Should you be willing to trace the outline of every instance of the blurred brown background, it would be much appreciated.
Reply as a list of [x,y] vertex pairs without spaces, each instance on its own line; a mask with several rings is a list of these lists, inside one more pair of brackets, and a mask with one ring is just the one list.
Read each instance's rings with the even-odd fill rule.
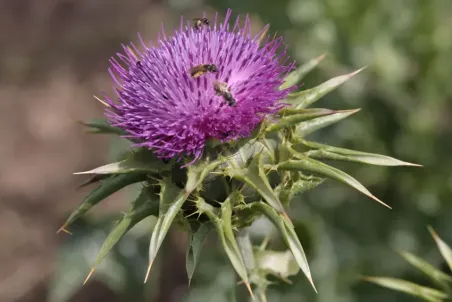
[[[0,301],[45,301],[46,285],[52,274],[58,241],[64,234],[54,234],[70,212],[81,200],[87,191],[75,189],[81,180],[71,173],[106,163],[108,154],[108,137],[86,135],[77,121],[102,116],[102,107],[91,95],[111,91],[111,82],[107,70],[109,57],[119,50],[119,44],[135,38],[138,29],[146,35],[156,36],[154,31],[165,18],[166,12],[159,1],[141,0],[128,1],[112,0],[38,0],[0,0],[0,135],[1,139],[0,160]],[[121,193],[99,211],[104,211],[121,206]],[[71,301],[89,301],[82,296]],[[83,290],[89,291],[90,285]]]

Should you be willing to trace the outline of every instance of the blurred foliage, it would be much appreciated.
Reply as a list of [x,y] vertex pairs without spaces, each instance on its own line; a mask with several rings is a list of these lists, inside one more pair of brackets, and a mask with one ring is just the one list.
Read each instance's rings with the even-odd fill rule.
[[[452,2],[448,0],[381,0],[370,2],[355,0],[268,0],[238,1],[209,0],[208,4],[222,12],[228,7],[241,14],[250,13],[272,26],[271,30],[284,35],[289,46],[289,54],[301,64],[324,53],[329,53],[317,70],[304,82],[304,88],[309,88],[332,77],[366,65],[368,69],[319,102],[319,107],[335,108],[347,106],[351,108],[362,107],[360,113],[330,129],[326,129],[315,135],[315,140],[342,147],[390,155],[424,165],[423,169],[396,168],[390,169],[360,166],[351,163],[337,166],[344,167],[394,209],[390,210],[367,201],[365,197],[347,188],[328,181],[315,190],[292,202],[290,215],[293,219],[300,239],[306,250],[319,294],[313,294],[303,276],[291,277],[292,286],[275,278],[276,285],[269,288],[268,301],[367,301],[414,301],[411,297],[360,282],[359,275],[389,275],[425,285],[425,278],[411,270],[409,265],[394,253],[394,249],[407,250],[449,273],[424,227],[429,223],[440,233],[446,242],[452,242],[450,227],[452,180],[451,138],[452,86],[448,83],[452,77],[452,34]],[[240,302],[249,299],[243,286],[236,287],[233,271],[217,245],[211,245],[203,252],[185,301],[231,301],[231,292],[238,291]],[[128,234],[123,240],[137,244],[143,240],[143,249],[137,253],[143,255],[143,263],[138,264],[136,256],[119,257],[122,269],[116,266],[114,274],[126,273],[141,265],[137,274],[141,277],[146,265],[146,253],[149,230],[136,237]],[[257,245],[266,235],[270,236],[270,248],[277,250],[283,247],[272,226],[266,221],[258,221],[250,228]],[[127,282],[123,292],[145,293],[136,289],[141,280]],[[183,11],[170,1],[176,20]],[[97,253],[95,251],[84,270],[86,275]],[[154,271],[184,269],[155,267]],[[146,286],[153,289],[159,288],[155,282]],[[112,154],[121,154],[116,145]],[[108,278],[96,277],[112,285]],[[201,9],[187,5],[186,10]],[[63,245],[62,258],[68,246]],[[170,246],[164,246],[163,251],[171,250]]]
[[[427,287],[404,280],[400,279],[385,277],[363,277],[367,281],[391,289],[409,294],[413,296],[418,297],[425,301],[435,302],[448,301],[452,299],[451,295],[452,291],[452,275],[446,274],[436,268],[422,259],[408,252],[401,251],[400,254],[405,260],[429,278],[431,283],[435,284],[435,288]],[[435,241],[439,251],[450,269],[452,270],[452,250],[438,235],[430,226],[429,230],[432,236]]]

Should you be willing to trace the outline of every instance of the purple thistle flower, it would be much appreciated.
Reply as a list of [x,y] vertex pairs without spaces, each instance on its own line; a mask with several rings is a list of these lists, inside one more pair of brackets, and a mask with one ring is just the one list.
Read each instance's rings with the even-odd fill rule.
[[[283,76],[293,69],[294,63],[286,64],[280,60],[286,56],[286,50],[277,53],[283,43],[282,38],[268,38],[260,45],[259,37],[267,30],[268,24],[256,37],[251,37],[250,20],[247,15],[244,27],[240,27],[238,17],[231,31],[228,21],[232,12],[228,9],[224,22],[217,25],[218,13],[211,24],[185,25],[182,17],[180,27],[172,37],[167,37],[164,32],[157,45],[149,47],[141,40],[145,51],[139,51],[132,43],[130,48],[124,47],[125,54],[118,54],[121,64],[115,58],[111,59],[110,73],[117,86],[118,103],[110,99],[106,100],[111,107],[106,114],[111,124],[121,128],[128,133],[127,137],[134,141],[137,146],[144,146],[152,150],[161,158],[189,155],[196,159],[201,156],[206,141],[211,138],[226,141],[248,136],[263,119],[265,115],[274,113],[285,105],[278,101],[285,99],[293,88],[278,90],[283,81]],[[208,63],[210,67],[203,73],[194,75],[193,67]]]

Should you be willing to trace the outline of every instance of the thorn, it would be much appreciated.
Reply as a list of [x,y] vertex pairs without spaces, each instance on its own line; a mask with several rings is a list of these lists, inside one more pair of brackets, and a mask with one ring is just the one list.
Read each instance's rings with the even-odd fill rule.
[[56,234],[60,233],[61,232],[68,233],[66,234],[72,235],[72,233],[66,229],[67,225],[68,224],[65,224],[57,230]]
[[283,215],[291,224],[292,222],[290,218],[285,211],[281,213],[283,214],[281,215]]
[[369,282],[373,282],[378,278],[374,277],[372,277],[363,275],[359,277],[361,278],[360,279],[364,280],[363,281]]
[[88,174],[93,174],[93,172],[91,171],[84,171],[80,172],[74,172],[73,175],[77,175]]
[[355,75],[368,68],[368,65],[365,65],[365,66],[353,72],[348,74],[347,76],[349,77],[353,77]]
[[423,167],[423,165],[413,163],[407,162],[402,161],[403,165],[408,166],[419,167]]
[[146,283],[148,279],[150,272],[153,262],[154,261],[150,261],[149,264],[146,274],[144,281],[144,283]]
[[198,210],[184,217],[187,218],[188,218],[194,215],[199,214],[198,217],[198,219],[200,214],[201,216],[201,214]]
[[83,281],[83,285],[85,285],[92,275],[94,273],[95,269],[96,268],[92,268],[89,273],[84,282]]
[[312,276],[309,276],[308,279],[316,294],[318,294],[318,292],[315,286],[313,281]]
[[102,104],[107,107],[111,108],[111,106],[107,103],[96,96],[94,95],[92,96]]
[[270,239],[268,235],[266,235],[263,240],[260,246],[259,245],[259,250],[261,251],[265,250],[269,242],[269,238]]
[[329,53],[325,53],[321,55],[316,58],[315,57],[315,61],[317,61],[317,63],[321,62],[328,54]]
[[254,301],[255,297],[253,293],[249,282],[247,281],[248,282],[244,282],[246,287],[247,287],[248,290],[252,299],[253,299]]
[[440,240],[439,236],[433,228],[429,225],[427,228],[428,230],[431,234],[431,235],[434,239],[436,242],[439,238]]
[[379,203],[386,207],[390,209],[392,209],[392,207],[391,207],[373,195],[371,194],[367,195]]
[[343,113],[350,112],[352,114],[359,112],[362,109],[360,108],[355,108],[357,109],[353,109],[339,110],[333,111],[333,115],[335,113]]
[[193,279],[189,278],[188,282],[188,286],[189,288],[191,284],[191,280]]

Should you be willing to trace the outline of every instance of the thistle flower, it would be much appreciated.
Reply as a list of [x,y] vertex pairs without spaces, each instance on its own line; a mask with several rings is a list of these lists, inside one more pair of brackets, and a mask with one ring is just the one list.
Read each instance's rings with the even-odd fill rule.
[[153,150],[160,158],[170,158],[176,156],[193,156],[196,160],[202,153],[206,140],[212,138],[224,141],[249,136],[251,132],[266,114],[275,113],[282,106],[278,101],[286,98],[292,88],[279,90],[284,75],[293,68],[294,63],[284,64],[285,49],[278,53],[283,45],[282,38],[268,39],[260,46],[260,36],[267,31],[268,26],[255,36],[251,37],[250,19],[247,15],[242,28],[237,17],[232,30],[229,23],[232,10],[228,10],[224,21],[218,25],[218,14],[211,25],[208,21],[198,24],[187,23],[181,18],[180,27],[170,38],[163,33],[156,46],[148,46],[141,40],[144,49],[141,53],[132,43],[132,48],[124,47],[125,54],[118,55],[124,65],[115,59],[111,59],[110,73],[117,85],[118,102],[106,99],[111,108],[106,115],[112,124],[126,131],[128,136],[134,140],[137,146],[144,146]]
[[[270,283],[267,278],[270,273],[287,279],[296,271],[283,271],[266,260],[273,257],[275,251],[267,251],[265,243],[257,250],[253,247],[246,230],[257,218],[266,217],[275,225],[288,248],[288,253],[278,254],[291,263],[295,263],[314,287],[313,280],[302,245],[286,210],[295,197],[322,184],[325,179],[337,180],[383,204],[352,176],[321,161],[348,161],[374,165],[390,166],[415,165],[386,156],[330,146],[309,141],[305,137],[311,133],[345,119],[360,110],[331,110],[323,108],[306,108],[357,74],[360,70],[334,78],[316,87],[294,93],[295,85],[321,62],[323,55],[310,61],[283,77],[294,65],[281,63],[286,51],[278,52],[282,44],[281,38],[269,39],[260,47],[260,38],[267,28],[252,39],[250,35],[250,20],[246,18],[244,27],[240,28],[238,18],[230,31],[228,23],[231,13],[230,9],[223,24],[217,25],[217,16],[212,24],[204,18],[194,25],[181,26],[172,38],[162,37],[156,47],[146,47],[141,53],[134,46],[124,47],[125,55],[118,55],[126,67],[113,60],[110,71],[117,83],[118,101],[107,99],[109,123],[84,123],[95,132],[124,135],[137,145],[120,161],[76,174],[95,174],[85,184],[100,183],[71,215],[60,229],[65,231],[67,227],[111,194],[131,184],[142,183],[143,187],[138,198],[132,201],[128,212],[123,215],[106,239],[87,279],[106,255],[133,226],[149,216],[158,216],[150,239],[148,275],[163,241],[174,221],[184,226],[190,237],[187,253],[187,272],[189,280],[193,277],[205,236],[214,229],[230,262],[253,296],[252,284],[261,302],[265,300],[265,290]],[[238,144],[218,144],[201,157],[205,143],[210,138],[233,141],[249,135]],[[183,157],[187,155],[194,157],[183,166],[160,158]]]

